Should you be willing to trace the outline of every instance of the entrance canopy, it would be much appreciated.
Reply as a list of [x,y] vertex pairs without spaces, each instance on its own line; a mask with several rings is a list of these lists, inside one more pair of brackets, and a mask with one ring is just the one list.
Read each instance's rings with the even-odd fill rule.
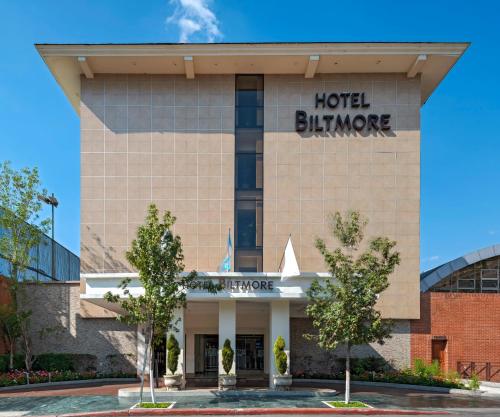
[[[187,294],[187,301],[206,301],[239,300],[246,301],[301,300],[306,301],[306,291],[314,279],[321,279],[331,276],[327,273],[303,273],[299,276],[290,278],[285,281],[281,281],[281,273],[246,273],[230,272],[226,273],[218,272],[198,272],[197,288],[189,290]],[[119,313],[117,305],[106,302],[103,296],[108,292],[123,296],[123,291],[118,288],[124,278],[131,278],[128,288],[132,296],[137,296],[144,293],[137,273],[89,273],[80,275],[85,285],[84,292],[80,295],[81,299],[96,305]],[[224,289],[215,294],[210,293],[202,286],[208,279],[216,283],[224,284]]]

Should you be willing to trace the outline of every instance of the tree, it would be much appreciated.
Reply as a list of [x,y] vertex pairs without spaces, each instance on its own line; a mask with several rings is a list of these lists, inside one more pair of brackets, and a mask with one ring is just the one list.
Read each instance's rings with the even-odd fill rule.
[[14,366],[14,362],[15,342],[19,339],[21,335],[21,331],[18,314],[15,312],[10,304],[2,304],[0,307],[0,331],[3,337],[6,346],[8,346],[9,356],[9,369],[13,370]]
[[27,269],[34,259],[33,250],[39,243],[44,233],[49,230],[50,220],[40,218],[42,204],[38,198],[39,195],[47,196],[46,190],[42,189],[37,168],[24,168],[18,171],[11,167],[10,162],[6,161],[0,164],[0,255],[8,261],[8,268],[7,285],[11,305],[8,311],[4,311],[0,318],[4,331],[10,332],[13,339],[10,343],[10,365],[13,361],[15,341],[21,339],[24,353],[26,370],[30,372],[34,359],[29,329],[29,323],[32,312],[22,302],[25,297],[25,284],[33,279],[25,274]]
[[307,315],[312,318],[313,325],[317,330],[317,334],[304,335],[307,339],[316,340],[321,348],[332,351],[341,345],[346,347],[346,371],[345,402],[350,403],[350,357],[353,346],[376,342],[383,344],[385,339],[390,337],[392,322],[388,320],[383,320],[376,306],[379,296],[389,285],[388,277],[400,262],[399,252],[394,251],[396,242],[384,237],[377,237],[370,240],[366,250],[354,257],[354,253],[358,253],[367,221],[357,211],[347,211],[345,221],[338,211],[330,219],[332,235],[340,242],[340,247],[332,251],[327,248],[324,240],[317,238],[314,244],[324,258],[332,278],[327,278],[321,283],[315,279],[307,292],[309,303],[306,309]]
[[[144,374],[147,361],[150,371],[150,386],[152,402],[155,402],[153,376],[153,348],[169,330],[175,329],[174,316],[176,309],[185,307],[187,290],[196,286],[197,272],[193,271],[187,274],[183,274],[184,268],[181,238],[171,231],[176,219],[167,210],[160,221],[159,212],[155,204],[150,204],[144,225],[139,226],[136,237],[132,242],[130,250],[126,252],[126,257],[129,262],[138,272],[140,281],[145,293],[136,297],[131,294],[128,288],[131,279],[124,279],[119,286],[123,293],[123,297],[117,294],[106,293],[104,298],[110,302],[119,304],[125,313],[118,316],[119,320],[132,325],[143,325],[146,332],[146,346],[141,376],[140,402],[143,398]],[[216,292],[219,287],[210,282],[205,287],[211,292]]]

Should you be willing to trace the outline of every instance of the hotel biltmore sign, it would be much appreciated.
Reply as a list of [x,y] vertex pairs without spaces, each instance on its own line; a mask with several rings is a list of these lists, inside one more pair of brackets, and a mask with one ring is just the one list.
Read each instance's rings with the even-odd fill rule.
[[[354,113],[361,110],[370,108],[370,104],[366,98],[365,93],[353,92],[334,93],[329,94],[325,93],[316,93],[315,98],[315,109],[323,109],[334,110],[334,113],[320,114],[309,114],[303,110],[296,110],[295,115],[295,128],[296,132],[313,132],[320,133],[324,132],[365,131],[387,131],[391,129],[390,120],[391,114],[370,114]],[[344,113],[348,111],[355,114],[339,114],[340,112]]]

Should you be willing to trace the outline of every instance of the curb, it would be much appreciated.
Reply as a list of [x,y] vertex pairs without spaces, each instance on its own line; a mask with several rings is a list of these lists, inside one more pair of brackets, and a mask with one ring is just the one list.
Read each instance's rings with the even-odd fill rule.
[[449,415],[449,412],[441,411],[410,410],[394,409],[346,409],[340,408],[336,409],[330,408],[250,408],[242,409],[214,408],[198,409],[194,408],[178,409],[136,409],[112,411],[106,411],[64,414],[40,416],[38,417],[112,417],[166,415],[177,415],[181,416],[186,415],[249,415],[406,415]]
[[75,380],[38,383],[17,385],[2,387],[0,387],[0,392],[9,391],[28,390],[26,389],[49,387],[54,387],[70,385],[85,385],[114,382],[118,383],[131,382],[136,382],[139,380],[135,378],[95,378],[93,379],[89,379]]
[[[243,390],[236,390],[220,391],[216,389],[213,389],[201,392],[195,389],[192,390],[166,391],[156,390],[156,397],[167,401],[173,398],[182,398],[196,396],[196,397],[219,398],[249,397],[256,398],[283,397],[293,398],[294,397],[303,397],[318,398],[336,396],[339,394],[334,388],[326,392],[316,392],[311,390],[295,391],[286,391],[264,390],[259,391]],[[122,388],[118,390],[118,398],[135,399],[139,399],[139,391],[130,391],[126,388]],[[151,396],[148,388],[145,387],[144,394],[145,397],[150,398]]]
[[[441,393],[458,394],[472,396],[480,396],[484,391],[475,391],[463,389],[441,387],[420,385],[404,384],[366,381],[351,381],[351,386],[368,386],[385,388],[389,388],[413,390]],[[317,379],[295,379],[293,383],[299,384],[302,382],[307,383],[330,384],[345,384],[345,380]]]

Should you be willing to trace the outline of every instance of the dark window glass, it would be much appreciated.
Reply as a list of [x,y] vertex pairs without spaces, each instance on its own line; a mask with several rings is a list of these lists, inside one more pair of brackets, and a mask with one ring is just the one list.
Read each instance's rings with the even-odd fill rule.
[[236,97],[236,105],[240,107],[263,107],[263,91],[258,91],[238,90]]
[[262,129],[258,128],[259,129],[237,129],[235,133],[236,141],[236,153],[263,153],[263,133]]
[[247,202],[238,202],[237,206],[237,220],[238,224],[237,235],[237,246],[240,248],[254,248],[256,245],[256,214],[255,207],[249,204],[244,204]]
[[236,77],[235,136],[235,177],[235,271],[248,272],[262,271],[262,259],[263,211],[262,207],[263,185],[263,124],[264,120],[263,105],[264,92],[263,87],[263,77],[256,75],[243,75]]
[[236,107],[236,128],[263,128],[263,108],[251,107]]
[[236,154],[236,182],[237,190],[241,190],[262,189],[262,155],[252,154]]

